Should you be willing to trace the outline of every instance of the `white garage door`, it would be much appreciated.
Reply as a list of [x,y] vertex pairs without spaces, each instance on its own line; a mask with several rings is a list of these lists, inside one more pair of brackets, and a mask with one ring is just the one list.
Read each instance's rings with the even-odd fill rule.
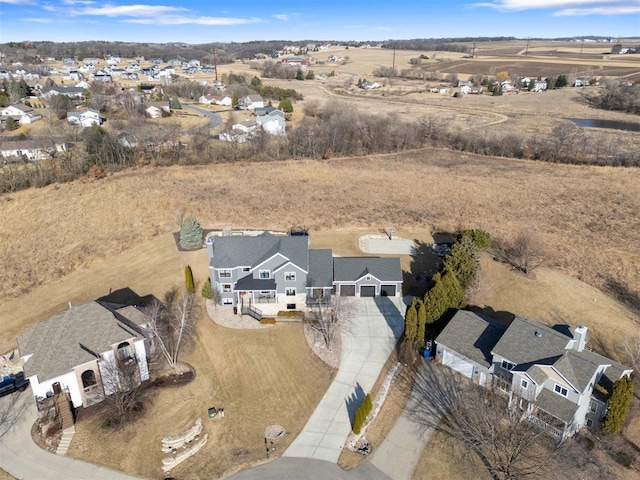
[[443,364],[448,366],[453,369],[457,371],[468,378],[472,378],[474,369],[472,364],[466,361],[452,353],[445,350],[443,357]]

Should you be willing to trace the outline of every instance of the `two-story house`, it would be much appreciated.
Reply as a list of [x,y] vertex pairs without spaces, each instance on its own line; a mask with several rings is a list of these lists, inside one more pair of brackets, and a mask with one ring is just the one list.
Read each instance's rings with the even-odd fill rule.
[[597,427],[606,410],[606,392],[611,393],[613,383],[624,375],[631,375],[631,369],[587,349],[587,327],[579,326],[572,329],[565,325],[558,325],[553,328],[526,317],[515,317],[508,326],[487,317],[467,311],[458,311],[436,339],[436,357],[444,364],[484,386],[495,388],[509,395],[511,402],[523,410],[524,417],[559,438],[571,436],[584,426],[591,428]]
[[208,253],[212,287],[219,291],[223,305],[239,306],[242,313],[250,314],[247,309],[258,305],[261,314],[272,316],[283,310],[305,310],[308,304],[330,298],[333,293],[343,296],[402,296],[402,272],[399,258],[357,257],[334,257],[330,249],[309,249],[309,236],[276,235],[264,233],[252,236],[231,236],[209,237],[206,242]]
[[146,317],[140,309],[132,305],[111,305],[97,301],[70,307],[65,311],[37,323],[17,338],[18,350],[24,362],[25,378],[29,379],[35,398],[49,396],[57,386],[68,392],[74,407],[88,406],[99,402],[114,392],[114,365],[120,364],[137,367],[132,370],[140,383],[150,377],[147,361],[149,341],[145,336]]
[[99,111],[94,109],[89,108],[81,111],[77,111],[67,112],[67,121],[71,124],[80,125],[85,128],[90,127],[94,125],[102,125],[102,118]]

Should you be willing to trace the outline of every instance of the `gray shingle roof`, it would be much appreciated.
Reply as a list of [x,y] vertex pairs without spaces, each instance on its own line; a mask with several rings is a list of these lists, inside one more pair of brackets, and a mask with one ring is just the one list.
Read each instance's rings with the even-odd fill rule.
[[495,320],[469,311],[459,310],[436,339],[437,343],[463,355],[479,364],[487,367],[491,366],[491,351],[505,331],[506,326]]
[[537,407],[559,419],[567,423],[571,423],[579,406],[566,398],[547,389],[543,388],[535,401]]
[[516,364],[542,363],[541,361],[547,359],[553,359],[564,354],[566,346],[572,338],[534,320],[524,317],[515,317],[502,337],[493,349],[494,354],[498,355]]
[[216,268],[232,268],[240,266],[255,267],[277,253],[281,254],[306,272],[308,268],[309,260],[308,237],[302,236],[261,236],[251,237],[216,237],[213,246],[213,256],[210,260],[210,265]]
[[382,281],[395,282],[400,282],[403,280],[401,266],[399,258],[359,257],[336,257],[334,260],[334,280],[338,282],[352,282],[357,280],[368,274],[373,276]]
[[265,291],[276,290],[275,279],[258,279],[254,278],[250,275],[242,278],[236,283],[235,290],[256,291]]
[[333,263],[332,250],[328,249],[309,249],[309,272],[307,278],[307,286],[312,287],[332,287],[333,281]]
[[540,367],[535,365],[531,365],[526,371],[529,376],[537,383],[535,384],[541,385],[545,382],[548,377]]
[[17,338],[19,352],[21,356],[32,354],[24,366],[25,376],[37,375],[40,382],[50,379],[70,371],[76,366],[97,358],[89,352],[100,354],[109,350],[113,344],[139,337],[135,331],[116,319],[113,313],[97,302],[91,302],[73,307],[48,319],[39,322]]
[[599,366],[599,363],[593,363],[585,358],[575,354],[576,352],[569,350],[552,365],[580,392],[583,393]]

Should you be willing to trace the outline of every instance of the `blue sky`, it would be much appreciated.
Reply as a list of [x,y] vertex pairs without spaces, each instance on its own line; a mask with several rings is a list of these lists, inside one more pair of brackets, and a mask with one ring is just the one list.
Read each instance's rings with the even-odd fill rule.
[[210,0],[114,1],[74,0],[0,0],[0,42],[31,40],[72,41],[99,40],[147,42],[170,42],[203,43],[277,39],[288,40],[371,40],[471,36],[559,37],[589,35],[640,37],[640,0],[438,0],[365,0],[230,1]]

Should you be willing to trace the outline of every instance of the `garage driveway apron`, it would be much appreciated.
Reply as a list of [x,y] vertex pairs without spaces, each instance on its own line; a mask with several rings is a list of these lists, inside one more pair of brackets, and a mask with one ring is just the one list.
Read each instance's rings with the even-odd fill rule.
[[286,451],[283,456],[316,459],[336,463],[351,429],[350,415],[353,415],[356,404],[348,408],[349,399],[356,395],[360,397],[371,390],[403,330],[404,320],[405,304],[402,298],[388,297],[353,298],[354,306],[352,315],[346,319],[345,327],[342,333],[342,355],[339,370],[334,380],[302,431]]

